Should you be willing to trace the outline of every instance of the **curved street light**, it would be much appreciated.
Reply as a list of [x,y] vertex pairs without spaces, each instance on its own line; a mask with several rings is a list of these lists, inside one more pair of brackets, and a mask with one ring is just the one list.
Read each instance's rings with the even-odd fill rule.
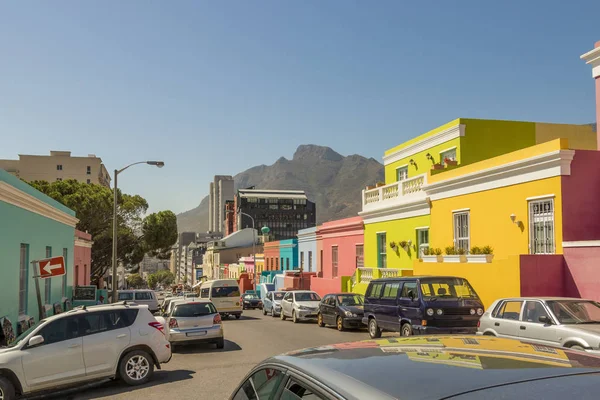
[[141,161],[130,164],[119,170],[115,169],[114,172],[114,183],[113,206],[113,232],[112,255],[112,301],[114,304],[117,300],[117,249],[118,219],[117,213],[118,211],[118,195],[117,197],[118,190],[117,181],[118,175],[130,167],[139,164],[147,164],[161,168],[166,164],[162,161]]

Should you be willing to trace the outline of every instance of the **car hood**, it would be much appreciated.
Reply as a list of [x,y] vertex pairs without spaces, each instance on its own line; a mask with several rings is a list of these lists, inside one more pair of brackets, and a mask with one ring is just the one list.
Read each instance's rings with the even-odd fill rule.
[[[0,347],[0,355],[1,355],[13,352],[16,350],[19,350],[15,347]],[[0,357],[0,364],[2,364],[2,360]]]
[[349,311],[356,314],[364,314],[364,310],[363,306],[340,306],[340,309],[344,311]]
[[436,308],[436,307],[443,308],[484,308],[482,302],[478,299],[472,299],[468,298],[464,299],[450,298],[437,297],[436,300],[432,300],[428,299],[425,300],[427,307],[431,307]]
[[318,308],[320,304],[320,301],[298,301],[296,302],[299,306],[303,306],[313,308]]

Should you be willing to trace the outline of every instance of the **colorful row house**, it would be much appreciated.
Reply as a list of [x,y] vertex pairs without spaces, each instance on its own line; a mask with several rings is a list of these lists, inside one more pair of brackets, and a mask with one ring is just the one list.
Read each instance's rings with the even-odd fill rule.
[[295,270],[299,268],[298,259],[298,239],[285,239],[287,240],[273,241],[264,243],[264,255],[265,271],[279,271],[277,270],[286,271]]
[[298,231],[298,243],[299,265],[302,270],[308,272],[317,272],[317,227],[312,227],[304,229]]

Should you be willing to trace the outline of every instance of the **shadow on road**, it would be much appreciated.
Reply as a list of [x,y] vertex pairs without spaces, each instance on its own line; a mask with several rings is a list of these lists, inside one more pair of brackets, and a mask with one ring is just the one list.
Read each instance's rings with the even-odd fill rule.
[[243,349],[236,343],[225,339],[225,345],[223,349],[216,349],[214,345],[210,343],[204,343],[184,345],[177,345],[173,353],[176,354],[191,354],[210,353],[214,353],[236,351]]
[[232,317],[223,318],[223,321],[237,321],[254,320],[259,320],[260,318],[253,317],[245,315],[242,315],[240,319],[236,319]]

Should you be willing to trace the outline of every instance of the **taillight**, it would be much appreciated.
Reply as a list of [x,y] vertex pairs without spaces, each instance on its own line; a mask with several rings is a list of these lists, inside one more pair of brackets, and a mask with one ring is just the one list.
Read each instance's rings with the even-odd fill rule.
[[171,318],[169,322],[169,327],[172,328],[177,328],[178,326],[177,320],[175,318]]
[[158,330],[162,333],[164,334],[164,329],[163,325],[159,322],[155,321],[157,322],[150,322],[148,325]]
[[478,320],[477,322],[477,326],[479,329],[480,325],[480,320]]
[[222,319],[220,314],[216,314],[213,319],[213,323],[214,325],[216,324],[220,324],[222,323]]

